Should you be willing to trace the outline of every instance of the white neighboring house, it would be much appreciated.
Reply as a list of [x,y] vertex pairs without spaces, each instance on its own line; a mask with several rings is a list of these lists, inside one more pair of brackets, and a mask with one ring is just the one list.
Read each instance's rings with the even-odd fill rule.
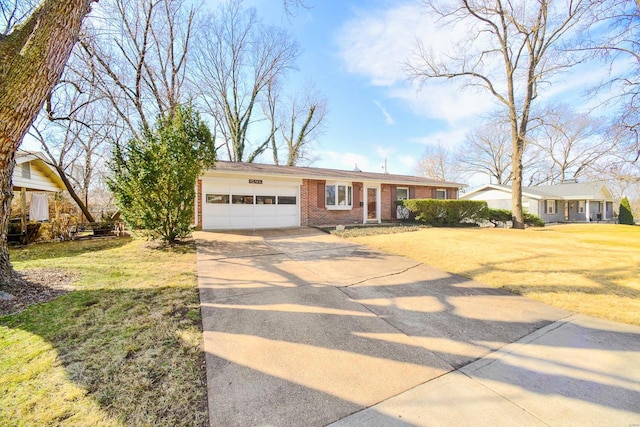
[[15,166],[12,179],[14,192],[21,192],[22,196],[23,218],[24,223],[26,216],[26,208],[27,192],[30,193],[31,199],[30,220],[49,220],[47,198],[45,197],[47,192],[59,192],[66,189],[65,185],[55,169],[45,161],[46,158],[43,153],[19,151],[16,152],[16,166]]
[[[522,196],[523,210],[537,215],[546,222],[586,222],[611,220],[614,215],[614,198],[604,182],[579,183],[575,182],[566,182],[561,184],[529,187],[523,187]],[[459,198],[463,200],[485,200],[490,208],[511,210],[511,186],[492,184],[486,184],[469,191]]]

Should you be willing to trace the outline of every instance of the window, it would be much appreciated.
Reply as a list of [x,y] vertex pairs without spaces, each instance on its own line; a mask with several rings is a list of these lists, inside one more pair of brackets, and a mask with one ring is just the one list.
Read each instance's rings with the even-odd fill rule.
[[351,209],[352,205],[352,186],[345,184],[327,184],[325,187],[325,195],[326,205],[328,209]]
[[446,189],[437,189],[436,192],[436,199],[447,199],[447,193]]
[[296,196],[278,196],[278,204],[281,205],[295,205],[296,203]]
[[271,205],[275,204],[275,196],[256,196],[256,204],[266,204]]
[[254,204],[254,200],[252,195],[233,195],[232,198],[232,204]]
[[580,213],[584,213],[585,211],[585,201],[582,201],[582,200],[578,202],[578,212]]
[[211,204],[228,204],[229,202],[229,195],[225,194],[206,194],[206,203]]
[[396,188],[396,200],[405,200],[409,199],[409,190],[408,188],[398,187],[400,188]]
[[31,170],[29,161],[21,164],[21,177],[25,179],[31,179]]
[[545,202],[546,208],[545,210],[547,214],[556,214],[557,212],[557,201],[553,200],[546,200]]

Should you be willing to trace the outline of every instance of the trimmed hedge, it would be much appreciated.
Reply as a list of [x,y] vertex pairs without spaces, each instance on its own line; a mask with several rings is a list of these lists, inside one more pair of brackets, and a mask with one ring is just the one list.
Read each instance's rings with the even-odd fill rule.
[[433,226],[454,226],[462,224],[475,223],[487,218],[488,212],[487,202],[481,201],[457,200],[422,199],[412,199],[403,201],[404,206],[414,214],[416,220]]
[[536,227],[544,227],[546,222],[539,217],[537,215],[526,212],[523,213],[524,221],[525,225]]
[[496,228],[500,223],[504,224],[507,222],[512,220],[512,211],[505,209],[498,209],[488,208],[488,215],[487,220],[492,223]]
[[[505,223],[512,220],[512,211],[504,209],[488,209],[488,213],[487,220],[494,224],[494,226],[498,226],[498,223]],[[536,215],[524,211],[523,215],[524,219],[524,223],[529,226],[538,227],[544,227],[545,223],[543,220]]]

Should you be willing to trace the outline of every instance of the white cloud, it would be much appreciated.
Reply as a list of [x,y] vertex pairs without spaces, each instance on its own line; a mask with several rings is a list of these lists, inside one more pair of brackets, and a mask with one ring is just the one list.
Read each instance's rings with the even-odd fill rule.
[[313,163],[313,167],[347,170],[352,170],[357,166],[361,170],[367,172],[384,173],[384,159],[387,158],[387,168],[389,173],[411,175],[417,160],[417,155],[396,154],[396,149],[392,148],[376,147],[371,156],[358,153],[348,152],[347,153],[332,151],[315,151],[314,155],[317,160]]
[[399,163],[401,172],[397,173],[406,174],[412,174],[415,167],[417,163],[417,157],[414,155],[399,155],[395,157]]
[[[426,14],[424,8],[414,3],[408,3],[385,9],[358,11],[355,16],[344,24],[338,37],[339,52],[348,72],[366,77],[371,85],[387,88],[388,96],[404,101],[416,115],[429,118],[445,120],[452,125],[466,121],[471,117],[487,112],[494,107],[493,98],[487,92],[472,90],[462,90],[465,82],[452,80],[440,81],[430,80],[421,87],[416,83],[410,82],[407,76],[406,65],[414,54],[417,40],[437,40],[440,50],[445,51],[468,30],[458,25],[444,27],[436,23],[431,15]],[[374,101],[385,116],[389,125],[393,119],[378,101]]]
[[379,101],[375,100],[374,99],[374,104],[379,108],[385,118],[385,121],[387,125],[393,125],[395,124],[395,120],[393,118],[388,112],[382,105]]
[[346,170],[353,170],[356,166],[361,170],[371,172],[378,172],[378,168],[373,166],[375,163],[367,156],[358,153],[329,151],[323,150],[314,151],[314,152],[312,157],[317,159],[312,166],[315,167]]
[[456,128],[450,130],[434,132],[423,136],[412,138],[411,141],[423,145],[436,145],[440,144],[449,149],[454,149],[464,141],[467,134],[467,128]]

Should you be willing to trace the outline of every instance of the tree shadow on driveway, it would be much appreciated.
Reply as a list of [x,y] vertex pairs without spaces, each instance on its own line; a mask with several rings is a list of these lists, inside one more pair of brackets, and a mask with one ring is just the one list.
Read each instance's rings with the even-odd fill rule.
[[[412,265],[407,260],[353,245],[332,249],[324,237],[314,259],[314,250],[303,250],[306,242],[283,242],[282,236],[274,247],[267,238],[259,242],[278,253],[262,256],[219,259],[198,258],[212,425],[325,425],[371,406],[382,426],[399,420],[404,425],[422,424],[417,419],[400,419],[392,413],[377,411],[374,405],[421,386],[474,361],[490,355],[560,319],[566,318],[570,313],[425,266]],[[618,374],[619,363],[640,365],[640,336],[634,328],[623,332],[607,331],[570,322],[571,335],[539,346],[535,342],[522,348],[538,350],[496,359],[468,374],[475,382],[487,384],[487,394],[498,395],[492,388],[502,385],[525,396],[557,397],[556,406],[582,404],[583,413],[575,414],[587,421],[594,408],[607,415],[640,414],[633,402],[640,402],[640,368],[631,369],[626,380]],[[553,414],[530,403],[537,418],[553,420]],[[615,341],[611,348],[601,341],[611,333]],[[545,379],[553,375],[552,387],[544,387]],[[598,350],[608,354],[607,360],[593,353]],[[572,345],[574,339],[581,339],[582,347]],[[575,358],[583,358],[586,363],[573,363]],[[598,359],[607,366],[598,367]],[[563,378],[568,387],[560,387]]]

